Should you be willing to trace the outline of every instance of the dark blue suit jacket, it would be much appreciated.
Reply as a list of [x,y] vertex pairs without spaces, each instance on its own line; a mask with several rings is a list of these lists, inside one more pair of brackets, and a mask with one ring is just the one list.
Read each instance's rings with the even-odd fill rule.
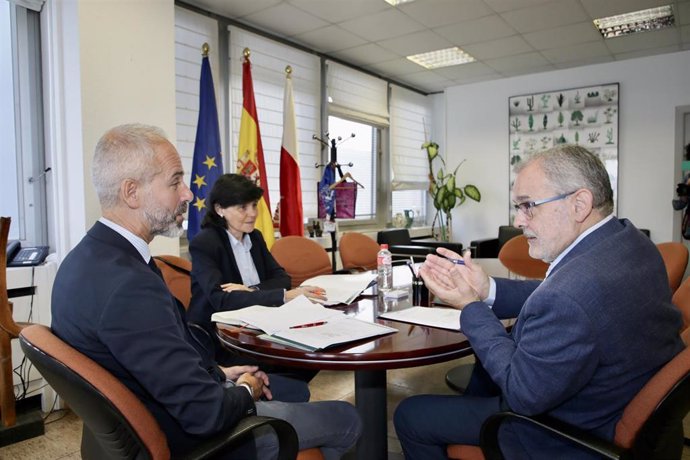
[[200,438],[231,429],[242,418],[255,412],[254,402],[244,387],[223,388],[216,364],[196,349],[185,323],[183,310],[171,295],[162,278],[149,267],[135,248],[123,237],[98,221],[61,264],[55,280],[52,296],[52,329],[61,338],[108,370],[136,394],[154,415],[166,435],[173,455],[186,451],[198,442]]
[[250,253],[261,282],[255,286],[258,290],[252,292],[242,291],[224,292],[219,285],[226,283],[235,283],[242,284],[242,277],[236,262],[226,230],[218,227],[211,226],[201,230],[190,243],[189,249],[192,260],[192,296],[188,313],[189,320],[202,325],[211,331],[211,315],[216,312],[237,309],[253,305],[278,306],[284,304],[284,289],[290,289],[291,280],[288,274],[275,260],[269,251],[260,231],[255,230],[249,234],[252,245]]
[[[514,411],[525,414],[545,413],[610,439],[626,405],[657,370],[684,348],[678,333],[682,325],[680,313],[673,305],[664,264],[654,244],[628,221],[613,219],[586,237],[566,255],[543,282],[496,279],[496,299],[492,310],[482,302],[471,303],[462,312],[461,325],[475,352],[494,382],[500,387],[503,398]],[[585,458],[570,446],[556,443],[540,434],[517,430],[504,436],[505,451],[512,452],[515,458]],[[516,317],[517,322],[509,335],[497,318]],[[518,453],[524,447],[531,455]]]

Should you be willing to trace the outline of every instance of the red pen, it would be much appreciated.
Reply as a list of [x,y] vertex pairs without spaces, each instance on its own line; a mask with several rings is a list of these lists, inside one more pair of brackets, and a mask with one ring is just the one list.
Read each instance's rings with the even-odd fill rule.
[[289,328],[292,329],[305,328],[319,326],[326,324],[328,323],[325,321],[319,321],[321,322],[309,323],[300,325],[292,326]]

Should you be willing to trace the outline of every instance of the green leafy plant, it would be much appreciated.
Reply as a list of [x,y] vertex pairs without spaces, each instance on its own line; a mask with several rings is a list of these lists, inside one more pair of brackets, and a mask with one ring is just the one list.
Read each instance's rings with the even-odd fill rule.
[[[439,153],[439,145],[431,140],[422,144],[422,149],[426,150],[429,169],[429,193],[433,201],[436,212],[432,224],[432,234],[438,222],[440,240],[445,241],[450,241],[452,224],[452,209],[463,204],[468,197],[478,203],[481,199],[481,193],[475,185],[469,184],[461,187],[456,177],[458,170],[465,160],[456,166],[452,173],[448,172],[445,161]],[[434,174],[434,162],[441,164]]]

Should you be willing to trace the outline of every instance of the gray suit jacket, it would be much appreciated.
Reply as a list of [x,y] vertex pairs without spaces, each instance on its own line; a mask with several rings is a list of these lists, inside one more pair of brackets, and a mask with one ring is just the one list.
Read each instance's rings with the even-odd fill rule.
[[[496,279],[496,300],[492,309],[482,302],[472,303],[463,310],[461,320],[462,329],[488,373],[501,390],[503,398],[514,411],[528,415],[544,413],[610,439],[626,405],[657,370],[684,348],[678,332],[683,324],[678,310],[673,306],[664,264],[654,244],[628,221],[613,219],[586,237],[566,255],[543,282]],[[580,454],[541,435],[517,429],[504,437],[508,452],[518,452],[523,448],[536,458],[580,458]],[[511,333],[507,333],[498,318],[516,317],[517,321]],[[523,453],[515,458],[529,458]]]

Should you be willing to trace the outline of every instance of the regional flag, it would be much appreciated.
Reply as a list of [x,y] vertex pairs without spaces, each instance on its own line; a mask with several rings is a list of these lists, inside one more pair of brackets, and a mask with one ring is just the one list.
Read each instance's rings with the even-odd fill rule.
[[204,55],[202,61],[200,83],[200,100],[198,121],[194,149],[190,188],[195,197],[189,208],[187,237],[190,241],[197,234],[206,211],[206,199],[214,183],[223,173],[220,137],[214,86],[208,56]]
[[243,106],[240,124],[237,169],[237,173],[246,176],[254,181],[256,185],[262,188],[264,193],[258,204],[258,214],[255,226],[262,233],[268,248],[271,248],[275,240],[270,208],[269,193],[258,119],[255,102],[249,57],[249,50],[245,48],[243,67]]
[[291,235],[304,236],[302,196],[297,141],[297,133],[291,73],[291,69],[288,65],[287,70],[283,111],[284,119],[280,163],[280,228],[281,236],[287,236]]

